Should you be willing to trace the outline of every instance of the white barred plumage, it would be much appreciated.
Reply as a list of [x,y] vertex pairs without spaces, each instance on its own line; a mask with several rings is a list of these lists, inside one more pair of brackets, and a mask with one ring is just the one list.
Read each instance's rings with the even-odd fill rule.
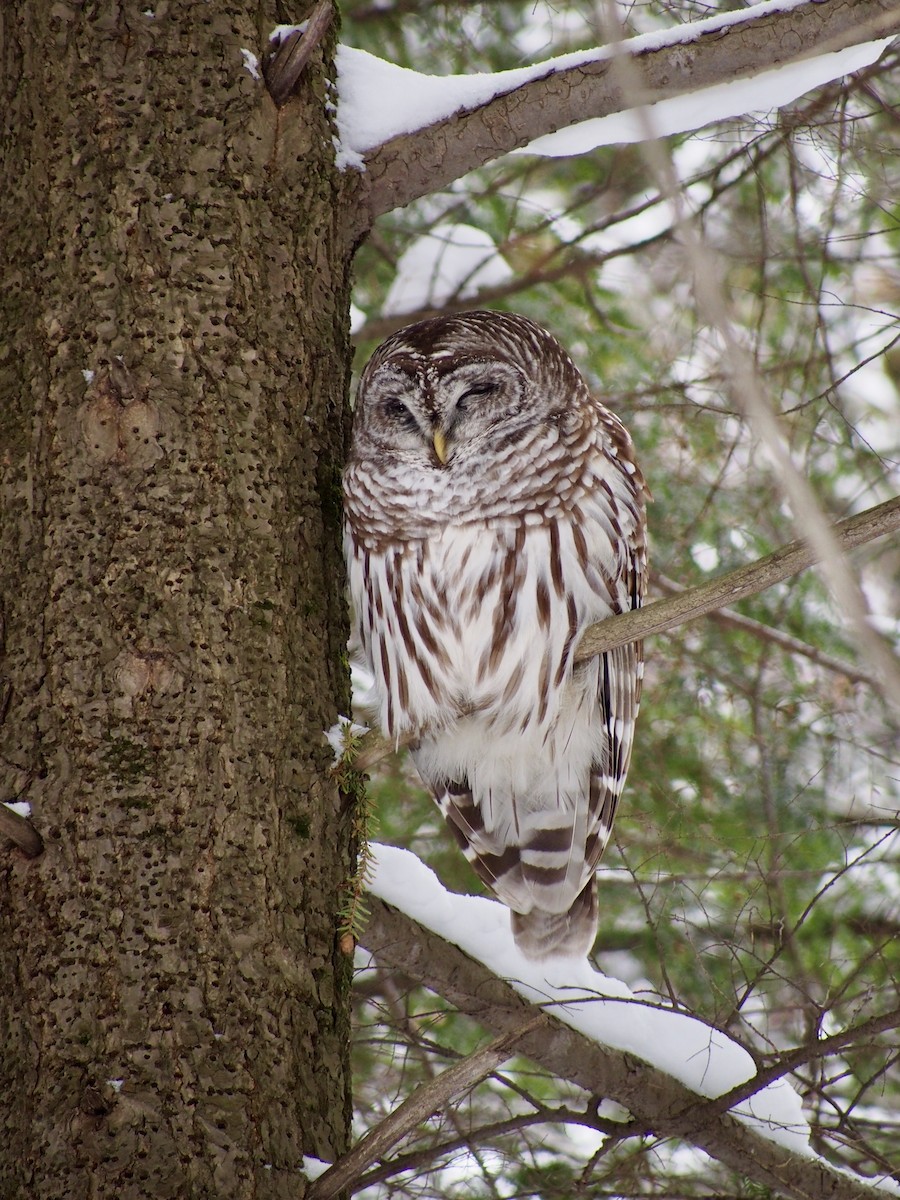
[[591,623],[640,605],[647,575],[645,487],[625,426],[592,395],[572,361],[550,334],[520,315],[475,311],[424,321],[397,332],[374,353],[360,381],[351,452],[344,479],[348,570],[359,638],[376,681],[381,728],[390,739],[411,736],[415,764],[476,873],[511,910],[514,937],[527,956],[588,953],[597,931],[594,871],[607,842],[630,759],[643,673],[642,646],[633,643],[574,666],[577,641]]

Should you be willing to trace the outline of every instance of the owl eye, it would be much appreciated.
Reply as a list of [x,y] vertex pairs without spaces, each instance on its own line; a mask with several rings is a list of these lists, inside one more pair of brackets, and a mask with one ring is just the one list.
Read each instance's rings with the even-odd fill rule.
[[402,424],[408,428],[417,428],[416,419],[403,400],[399,397],[389,396],[382,402],[382,411],[389,418]]
[[457,401],[456,408],[458,412],[466,411],[469,405],[469,401],[474,398],[480,398],[494,393],[498,388],[498,384],[493,381],[485,381],[466,390]]

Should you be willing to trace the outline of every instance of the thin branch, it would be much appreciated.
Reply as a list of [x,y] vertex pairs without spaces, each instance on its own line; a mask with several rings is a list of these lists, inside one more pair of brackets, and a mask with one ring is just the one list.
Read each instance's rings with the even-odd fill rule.
[[408,1134],[473,1087],[509,1058],[517,1047],[527,1036],[535,1034],[549,1023],[550,1018],[543,1013],[532,1011],[532,1016],[517,1027],[504,1032],[485,1047],[469,1055],[417,1089],[391,1113],[315,1181],[307,1192],[307,1200],[331,1200],[353,1184],[371,1164],[380,1159]]
[[18,814],[5,803],[0,803],[0,835],[4,836],[11,840],[30,858],[38,857],[44,850],[44,843],[41,836],[28,819]]
[[[654,602],[634,611],[614,616],[590,626],[582,636],[574,660],[580,662],[624,644],[668,631],[758,593],[803,571],[818,561],[817,554],[805,540],[796,540],[764,557],[708,582],[685,590],[667,599]],[[836,544],[843,552],[900,530],[900,500],[899,496],[836,523],[832,530]],[[355,770],[365,772],[406,742],[385,742],[377,733],[370,733],[360,741],[360,749],[353,765]]]
[[[594,1097],[583,1112],[562,1107],[547,1107],[522,1089],[516,1089],[528,1103],[534,1106],[533,1111],[500,1121],[491,1122],[451,1139],[434,1143],[406,1154],[395,1156],[359,1178],[356,1186],[359,1191],[400,1174],[414,1171],[420,1175],[439,1160],[447,1158],[458,1150],[468,1148],[474,1143],[483,1146],[506,1135],[541,1124],[572,1124],[601,1132],[610,1137],[617,1137],[630,1128],[627,1123],[602,1117],[597,1112],[599,1099]],[[496,1072],[494,1079],[510,1087],[510,1082]]]
[[441,1159],[445,1159],[459,1150],[468,1148],[474,1142],[483,1147],[491,1141],[511,1133],[515,1133],[548,1120],[544,1114],[539,1112],[530,1113],[485,1125],[470,1133],[405,1154],[396,1156],[360,1177],[357,1182],[357,1190],[362,1191],[375,1184],[384,1182],[400,1174],[413,1171],[419,1176]]
[[[725,628],[748,634],[756,639],[770,643],[792,654],[804,657],[818,665],[855,683],[862,683],[878,691],[880,682],[871,674],[851,663],[834,657],[802,640],[755,619],[747,617],[728,608],[722,608],[708,613],[711,620]],[[663,575],[654,572],[654,581],[666,595],[683,595],[688,589]]]
[[900,13],[894,0],[857,0],[852,4],[811,2],[756,18],[749,9],[747,19],[718,29],[706,38],[686,25],[682,40],[658,49],[632,53],[624,43],[624,54],[639,66],[642,84],[638,94],[625,93],[610,66],[616,59],[604,58],[556,71],[502,92],[476,108],[460,111],[427,126],[393,138],[370,151],[365,162],[353,232],[358,235],[369,229],[379,215],[433,192],[474,169],[540,137],[578,123],[743,78],[796,60],[900,33]]
[[320,44],[332,21],[334,12],[332,0],[319,0],[303,28],[292,31],[281,40],[275,51],[263,60],[263,74],[268,91],[277,107],[282,108],[295,93],[300,78],[315,48]]
[[[795,540],[771,554],[708,582],[689,589],[667,600],[654,602],[642,609],[612,617],[589,628],[583,636],[576,653],[576,661],[581,661],[625,643],[663,632],[762,591],[805,570],[820,560],[815,549],[805,540]],[[900,495],[852,517],[842,520],[832,527],[834,539],[840,549],[846,551],[880,537],[900,530]]]
[[[567,1079],[589,1092],[619,1102],[636,1118],[630,1133],[650,1132],[659,1137],[682,1137],[746,1178],[793,1200],[827,1197],[831,1200],[883,1200],[884,1192],[859,1177],[837,1172],[823,1159],[809,1158],[771,1141],[729,1114],[712,1112],[709,1103],[670,1076],[631,1054],[596,1043],[548,1014],[546,1026],[522,1038],[519,1051],[562,1079]],[[446,998],[455,1007],[496,1032],[519,1030],[535,1009],[506,982],[491,973],[488,968],[398,910],[372,896],[372,919],[361,940],[383,966],[400,970]]]

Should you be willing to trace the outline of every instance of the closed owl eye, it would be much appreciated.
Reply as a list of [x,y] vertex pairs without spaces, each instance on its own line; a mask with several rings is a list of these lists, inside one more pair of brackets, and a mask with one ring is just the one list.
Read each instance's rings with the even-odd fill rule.
[[491,380],[487,380],[468,389],[462,394],[456,404],[456,408],[459,413],[467,410],[470,399],[484,397],[493,393],[498,390],[498,384]]

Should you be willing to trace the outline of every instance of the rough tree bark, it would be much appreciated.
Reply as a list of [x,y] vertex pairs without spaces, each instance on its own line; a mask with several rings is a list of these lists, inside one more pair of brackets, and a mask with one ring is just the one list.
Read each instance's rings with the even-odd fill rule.
[[294,99],[280,113],[244,61],[280,16],[274,3],[244,0],[34,4],[5,0],[2,9],[0,245],[3,251],[0,351],[0,589],[5,635],[0,799],[27,798],[46,848],[36,859],[0,844],[0,1193],[1,1197],[302,1196],[301,1155],[330,1158],[345,1148],[349,1118],[347,997],[351,965],[336,949],[336,910],[351,864],[346,806],[328,776],[330,753],[321,734],[346,704],[344,583],[338,553],[350,249],[337,223],[345,180],[334,170],[324,50],[313,53]]

